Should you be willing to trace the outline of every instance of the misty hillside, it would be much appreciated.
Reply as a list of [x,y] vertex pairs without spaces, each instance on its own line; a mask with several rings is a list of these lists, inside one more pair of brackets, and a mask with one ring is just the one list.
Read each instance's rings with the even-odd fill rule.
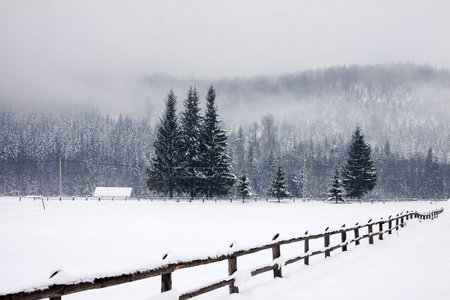
[[144,79],[153,94],[158,94],[160,103],[170,89],[174,90],[179,99],[184,99],[189,84],[195,86],[201,92],[205,92],[210,84],[214,84],[217,92],[217,101],[222,120],[231,129],[257,122],[266,114],[273,114],[279,123],[287,122],[298,127],[297,136],[302,139],[309,139],[322,136],[348,135],[359,123],[370,141],[383,144],[390,139],[392,150],[406,157],[410,157],[418,152],[425,155],[429,146],[435,149],[440,160],[444,162],[450,161],[450,144],[449,129],[450,113],[448,108],[450,104],[450,71],[433,67],[408,64],[390,64],[386,65],[360,66],[356,65],[304,71],[296,74],[282,75],[275,77],[259,76],[261,77],[225,79],[210,81],[180,79],[155,75]]
[[[213,81],[175,78],[156,75],[140,79],[146,86],[153,111],[143,116],[138,114],[122,115],[108,111],[108,107],[95,107],[62,104],[44,105],[24,105],[3,101],[0,111],[0,195],[27,194],[59,195],[59,158],[62,167],[63,195],[88,195],[97,186],[132,186],[138,195],[146,195],[145,166],[153,153],[154,132],[167,94],[172,88],[178,97],[178,113],[183,110],[182,104],[190,85],[196,86],[204,105],[204,94],[212,83],[216,89],[218,110],[224,128],[228,129],[228,152],[232,159],[233,169],[237,177],[245,165],[253,182],[253,191],[260,196],[265,195],[275,160],[281,159],[292,185],[296,182],[297,196],[323,197],[327,189],[333,167],[344,162],[349,141],[356,126],[360,125],[367,142],[371,144],[376,164],[380,174],[378,185],[371,197],[387,198],[446,197],[450,183],[450,137],[449,132],[450,72],[432,67],[407,64],[337,67],[308,71],[284,76],[223,79]],[[440,167],[436,176],[439,182],[433,193],[425,192],[426,158],[431,148],[432,162]],[[128,106],[136,111],[143,110],[142,99],[133,99]]]

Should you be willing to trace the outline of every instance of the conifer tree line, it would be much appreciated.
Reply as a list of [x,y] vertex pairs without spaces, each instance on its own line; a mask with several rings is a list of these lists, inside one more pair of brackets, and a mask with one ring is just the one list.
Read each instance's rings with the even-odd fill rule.
[[[157,123],[147,119],[139,119],[126,116],[110,116],[95,110],[66,105],[49,107],[18,107],[1,104],[0,115],[0,195],[30,195],[59,196],[59,161],[62,168],[62,195],[91,195],[97,186],[131,186],[135,196],[163,195],[198,197],[233,196],[246,200],[251,197],[279,197],[274,192],[274,184],[280,186],[293,197],[317,198],[326,199],[330,197],[331,181],[334,177],[333,170],[338,166],[338,191],[334,195],[346,195],[344,188],[345,176],[344,167],[349,156],[348,152],[352,133],[331,134],[319,127],[300,127],[294,123],[280,120],[269,114],[262,117],[259,121],[229,129],[227,135],[219,120],[213,87],[206,92],[204,115],[199,110],[200,100],[196,89],[189,89],[183,103],[186,107],[178,114],[176,110],[176,98],[172,91],[166,97],[166,111]],[[370,139],[371,155],[377,174],[375,188],[360,196],[378,199],[448,198],[448,188],[450,184],[450,166],[442,156],[435,155],[443,151],[427,145],[419,145],[426,150],[415,149],[411,157],[393,151],[389,140],[373,140],[373,132],[367,135]],[[167,172],[154,177],[150,184],[159,185],[158,189],[148,190],[149,174],[164,166]],[[277,172],[280,165],[283,172]],[[156,154],[165,153],[165,157]]]
[[0,109],[0,195],[29,195],[60,196],[59,184],[60,180],[59,171],[61,165],[62,196],[87,196],[92,194],[97,186],[125,186],[132,187],[135,195],[147,195],[147,187],[145,181],[145,166],[148,161],[148,153],[152,152],[153,124],[148,118],[134,119],[128,116],[110,116],[90,107],[88,108],[75,105],[33,106],[18,106],[2,103]]
[[190,87],[184,102],[184,111],[180,114],[179,121],[176,113],[177,99],[172,90],[168,94],[165,101],[166,107],[157,129],[157,133],[154,143],[154,154],[151,159],[150,165],[147,169],[147,182],[149,189],[163,195],[168,195],[170,199],[177,195],[186,195],[192,199],[201,196],[209,198],[216,197],[222,197],[228,195],[236,180],[231,168],[231,161],[226,152],[227,144],[227,134],[221,127],[217,107],[215,103],[216,94],[213,85],[208,90],[206,98],[206,111],[204,117],[200,113],[200,100],[197,89]]
[[[418,154],[408,158],[391,151],[389,139],[383,144],[370,144],[366,142],[358,125],[351,139],[342,136],[316,135],[314,139],[305,140],[296,135],[303,130],[290,123],[277,123],[273,115],[269,114],[248,126],[240,126],[230,134],[231,145],[229,150],[237,175],[244,167],[251,195],[262,197],[268,195],[278,198],[272,194],[272,184],[277,175],[277,168],[280,164],[286,177],[286,189],[292,197],[334,199],[340,202],[348,198],[397,199],[412,199],[429,198],[444,199],[448,197],[449,173],[449,164],[439,162],[431,146],[426,157]],[[348,179],[355,177],[352,172],[361,173],[365,176],[359,178],[359,183]],[[334,183],[334,191],[330,190]],[[363,166],[359,170],[358,165]]]

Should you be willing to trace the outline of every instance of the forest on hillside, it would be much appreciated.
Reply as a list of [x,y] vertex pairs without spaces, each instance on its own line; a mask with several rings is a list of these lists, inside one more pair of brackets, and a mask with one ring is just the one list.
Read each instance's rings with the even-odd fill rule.
[[[274,77],[264,77],[225,79],[205,83],[196,81],[199,90],[212,83],[216,89],[218,112],[228,133],[228,154],[231,158],[233,171],[237,177],[245,167],[254,194],[264,198],[278,160],[284,166],[292,195],[299,197],[325,198],[335,165],[342,165],[346,158],[349,142],[354,129],[358,124],[372,149],[379,176],[377,187],[366,197],[375,198],[447,198],[450,181],[450,146],[448,104],[450,100],[450,72],[432,67],[406,64],[336,67]],[[153,143],[159,116],[142,117],[123,115],[111,115],[97,109],[67,104],[55,104],[51,106],[22,105],[2,100],[0,112],[0,195],[23,195],[28,194],[59,195],[59,170],[61,165],[63,195],[91,195],[96,186],[131,186],[135,195],[148,195],[145,170],[153,154]],[[188,87],[185,80],[153,76],[147,78],[149,86],[157,85],[159,90],[167,88],[164,95],[152,100],[163,103],[165,95],[172,87],[182,100]]]

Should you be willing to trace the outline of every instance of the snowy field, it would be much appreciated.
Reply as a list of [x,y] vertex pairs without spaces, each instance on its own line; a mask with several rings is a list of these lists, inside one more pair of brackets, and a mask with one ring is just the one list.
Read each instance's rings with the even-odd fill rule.
[[[186,259],[224,253],[232,242],[243,248],[268,243],[276,233],[280,233],[280,239],[303,235],[307,229],[312,233],[322,233],[326,227],[337,230],[344,224],[351,226],[357,222],[364,223],[371,219],[377,220],[411,210],[426,212],[444,207],[445,211],[435,220],[409,220],[406,227],[380,241],[376,237],[374,245],[369,245],[366,238],[359,247],[351,245],[348,252],[333,251],[330,258],[324,259],[322,255],[311,258],[309,267],[299,262],[283,268],[283,278],[273,279],[271,272],[254,277],[240,286],[240,294],[228,295],[228,288],[223,288],[196,298],[229,300],[242,299],[356,299],[450,299],[450,216],[446,202],[393,202],[359,203],[338,205],[319,202],[251,202],[247,203],[223,201],[219,203],[143,201],[82,201],[44,201],[46,210],[40,200],[11,198],[0,198],[0,294],[46,284],[55,280],[61,281],[115,274],[162,264],[162,256],[168,252],[171,259]],[[62,299],[160,299],[160,276],[122,285],[65,296]],[[227,262],[177,271],[173,275],[173,288],[181,293],[227,276]],[[272,253],[269,251],[238,258],[238,269],[248,269],[270,262]],[[282,256],[290,257],[303,252],[303,242],[282,249]],[[59,278],[48,279],[55,270],[64,270]],[[321,247],[322,238],[317,245],[311,244],[312,249]]]

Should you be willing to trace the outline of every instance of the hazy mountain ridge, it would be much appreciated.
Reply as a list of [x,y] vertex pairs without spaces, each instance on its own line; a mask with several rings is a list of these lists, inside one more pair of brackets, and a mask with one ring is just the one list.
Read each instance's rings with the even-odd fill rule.
[[439,158],[445,162],[449,161],[449,127],[450,115],[447,108],[450,103],[450,70],[407,64],[391,64],[389,65],[337,67],[306,71],[300,73],[275,77],[263,77],[244,79],[222,79],[215,83],[217,91],[222,119],[229,125],[252,123],[268,113],[273,114],[279,121],[295,123],[299,127],[310,128],[299,138],[306,139],[329,133],[348,135],[357,124],[361,125],[370,141],[383,145],[386,140],[390,140],[394,151],[409,158],[419,150],[424,156],[429,146],[437,150]]
[[[429,148],[433,148],[433,155],[444,169],[444,181],[448,182],[448,164],[450,160],[450,133],[448,106],[450,100],[450,71],[404,64],[400,65],[338,67],[275,77],[236,78],[213,81],[185,79],[156,75],[141,80],[148,87],[154,109],[146,117],[109,115],[102,108],[54,103],[29,105],[3,103],[0,110],[0,160],[2,164],[1,193],[38,192],[45,194],[57,194],[59,158],[62,158],[67,190],[71,194],[87,194],[97,185],[128,185],[145,194],[144,164],[152,153],[155,125],[160,116],[157,106],[164,105],[164,98],[172,88],[178,97],[178,112],[182,111],[182,103],[189,85],[197,87],[204,107],[204,94],[211,83],[216,87],[218,111],[229,134],[229,153],[233,159],[235,174],[239,174],[245,157],[237,157],[239,153],[247,155],[251,143],[258,150],[259,168],[266,171],[271,159],[282,158],[290,174],[306,170],[314,180],[309,181],[310,194],[316,196],[326,191],[332,166],[343,161],[352,132],[358,123],[372,147],[376,160],[385,161],[387,142],[391,158],[402,163],[401,175],[412,177],[411,166],[419,171]],[[392,193],[382,190],[379,195],[415,197],[417,187]],[[241,151],[236,148],[238,127],[242,125],[244,142]],[[128,105],[139,111],[139,98]],[[261,180],[260,193],[263,193],[264,184]],[[422,180],[418,176],[413,182]]]

